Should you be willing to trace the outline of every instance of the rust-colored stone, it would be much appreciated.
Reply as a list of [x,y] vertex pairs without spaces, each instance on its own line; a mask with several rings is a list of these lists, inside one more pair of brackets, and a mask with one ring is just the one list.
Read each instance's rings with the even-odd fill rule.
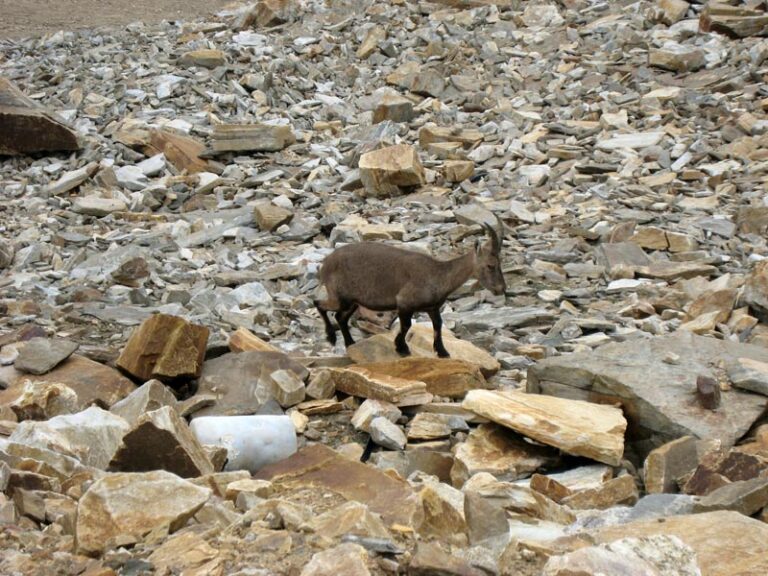
[[209,332],[207,328],[191,324],[182,318],[158,313],[147,319],[133,333],[117,361],[118,367],[131,375],[144,381],[154,378],[164,381],[172,381],[185,378],[198,378],[201,371]]

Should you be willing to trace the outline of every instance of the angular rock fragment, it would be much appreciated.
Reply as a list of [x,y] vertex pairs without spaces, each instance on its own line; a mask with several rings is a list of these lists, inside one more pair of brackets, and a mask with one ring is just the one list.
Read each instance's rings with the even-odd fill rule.
[[366,505],[358,502],[350,501],[334,508],[310,520],[305,527],[312,531],[325,537],[332,538],[339,537],[347,534],[365,537],[380,538],[390,538],[389,532],[383,524],[379,515],[372,513]]
[[157,572],[180,573],[214,574],[221,569],[218,551],[204,540],[201,536],[190,532],[186,532],[170,538],[151,553],[148,560]]
[[380,416],[373,419],[369,426],[369,432],[373,441],[377,444],[385,448],[392,450],[402,450],[405,446],[407,442],[406,436],[400,428],[385,417]]
[[82,197],[76,198],[72,206],[72,210],[77,213],[97,217],[103,217],[116,212],[122,212],[128,210],[126,203],[121,200],[101,197],[96,195],[90,195]]
[[756,478],[749,480],[737,481],[721,487],[709,493],[694,504],[694,512],[710,512],[720,510],[730,510],[738,512],[747,516],[751,516],[768,505],[768,478]]
[[399,419],[402,413],[395,405],[389,402],[369,398],[365,400],[355,412],[351,419],[351,424],[357,429],[368,433],[371,422],[376,418],[383,417],[394,423]]
[[624,434],[627,424],[620,410],[611,406],[547,396],[509,392],[497,392],[476,390],[468,393],[462,403],[463,407],[499,424],[512,429],[539,442],[558,448],[570,454],[585,456],[610,465],[619,465],[624,449]]
[[360,171],[360,177],[367,196],[378,197],[385,197],[398,195],[409,189],[426,184],[424,170],[414,147],[402,144],[387,147],[363,154],[360,158],[358,166]]
[[560,459],[553,449],[528,443],[514,433],[499,425],[490,423],[481,425],[470,432],[466,440],[457,446],[455,452],[455,462],[451,472],[452,485],[459,488],[472,476],[480,472],[488,472],[501,481],[517,480],[541,468],[555,464]]
[[637,521],[598,530],[594,535],[598,543],[607,543],[626,538],[639,538],[657,535],[675,536],[691,548],[695,553],[703,574],[715,576],[725,576],[735,574],[761,574],[768,570],[768,527],[758,521],[734,512],[720,511],[689,515],[668,516],[662,523],[657,519]]
[[254,218],[260,230],[272,232],[282,225],[290,222],[293,217],[293,212],[285,208],[275,205],[270,202],[261,202],[254,207]]
[[197,395],[214,395],[215,404],[195,412],[193,417],[220,415],[243,415],[254,414],[273,397],[273,385],[269,375],[278,370],[290,370],[302,381],[308,376],[308,370],[303,366],[283,353],[246,351],[227,354],[206,362],[198,380]]
[[439,543],[419,542],[408,567],[408,574],[414,576],[432,576],[437,574],[449,576],[482,576],[487,573],[473,566],[442,548]]
[[77,188],[96,173],[99,167],[97,163],[93,162],[81,168],[67,172],[56,181],[49,185],[47,189],[47,193],[52,196],[60,196],[68,192]]
[[212,150],[217,153],[253,151],[258,152],[270,152],[282,150],[297,141],[290,125],[274,125],[259,123],[252,124],[217,124],[212,135]]
[[380,100],[373,112],[373,123],[376,124],[388,120],[395,122],[409,122],[413,119],[414,115],[413,103],[408,99],[395,93],[386,93]]
[[298,377],[296,373],[290,370],[282,369],[272,372],[269,376],[272,385],[271,390],[273,396],[277,401],[281,407],[286,408],[293,406],[303,401],[306,393],[304,384],[301,378]]
[[728,377],[732,385],[739,388],[768,396],[768,362],[763,362],[747,358],[737,358],[726,364]]
[[411,357],[392,362],[382,362],[358,364],[356,368],[364,369],[375,375],[389,376],[408,380],[424,382],[429,393],[439,396],[457,398],[461,398],[470,390],[488,388],[488,384],[479,369],[475,366],[461,360]]
[[[596,394],[602,399],[620,402],[630,423],[628,441],[642,457],[652,449],[684,435],[707,439],[718,439],[726,446],[731,446],[747,431],[764,408],[765,397],[733,390],[722,394],[722,405],[717,417],[694,402],[696,375],[710,373],[712,363],[725,362],[733,358],[747,357],[763,362],[768,361],[768,353],[760,347],[720,341],[683,332],[672,335],[641,340],[623,344],[608,344],[591,352],[544,359],[528,370],[528,390],[586,400]],[[678,364],[666,364],[663,359],[670,351],[681,358]]]
[[172,381],[184,378],[195,378],[200,376],[209,332],[207,328],[189,323],[181,318],[163,314],[156,314],[147,319],[132,334],[117,361],[118,367],[135,377],[145,381],[154,378],[164,381]]
[[10,80],[0,77],[0,155],[26,155],[46,151],[75,151],[81,148],[76,132],[54,114],[46,110],[22,93]]
[[680,73],[687,72],[691,72],[703,67],[706,63],[704,51],[699,49],[674,43],[667,43],[662,48],[649,50],[649,65]]
[[561,503],[575,510],[592,509],[605,509],[620,505],[632,506],[637,502],[639,495],[634,479],[631,475],[627,474],[610,480],[599,487],[576,492],[563,498]]
[[768,318],[768,260],[764,260],[755,264],[753,269],[747,278],[743,295],[744,302],[750,306],[755,312],[758,317],[764,318]]
[[739,6],[731,6],[726,3],[716,2],[708,2],[701,14],[699,20],[699,29],[703,32],[717,32],[733,38],[742,38],[752,36],[768,36],[768,17],[762,11]]
[[[371,511],[381,515],[386,524],[395,523],[413,526],[419,515],[417,511],[418,498],[407,483],[393,478],[373,468],[346,458],[324,446],[317,444],[304,448],[284,461],[264,467],[256,473],[255,478],[270,480],[275,486],[287,489],[303,487],[316,487],[339,494],[346,499],[366,504]],[[392,502],[397,502],[397,506],[392,506]]]
[[95,555],[114,547],[133,544],[141,541],[146,534],[160,528],[173,532],[182,527],[203,505],[209,498],[211,491],[193,484],[165,471],[155,471],[146,473],[118,473],[110,475],[92,484],[78,502],[76,530],[76,547],[81,553]]
[[377,374],[359,366],[354,366],[344,369],[330,369],[331,379],[337,391],[354,396],[387,401],[399,406],[414,405],[427,403],[431,397],[424,382]]
[[163,383],[158,380],[150,380],[135,390],[129,395],[121,400],[112,405],[109,411],[125,419],[129,424],[134,425],[143,414],[158,410],[166,406],[176,408],[178,403],[176,398],[173,394]]
[[244,14],[242,18],[234,23],[233,27],[238,30],[245,29],[252,27],[261,28],[276,26],[287,22],[291,19],[291,15],[295,12],[296,6],[293,0],[260,0],[251,6]]
[[226,56],[224,52],[220,50],[208,49],[201,49],[185,52],[179,59],[179,63],[183,66],[196,66],[213,69],[219,66],[223,66],[226,62]]
[[314,554],[308,563],[301,571],[300,576],[367,576],[371,574],[367,565],[368,554],[362,546],[351,542],[341,544],[328,550]]
[[693,436],[685,436],[665,444],[651,451],[646,458],[643,469],[644,475],[645,489],[649,494],[656,493],[674,493],[678,491],[678,481],[692,472],[698,464],[699,460],[697,441]]
[[28,420],[46,420],[59,415],[76,413],[78,409],[78,397],[74,390],[65,385],[55,382],[39,381],[26,381],[20,396],[9,405],[19,421]]
[[418,532],[423,535],[435,537],[452,544],[461,545],[467,542],[467,528],[464,513],[464,493],[448,485],[437,482],[427,482],[419,493],[419,498],[424,511],[423,521],[418,528]]
[[551,557],[543,568],[542,576],[569,576],[576,573],[582,576],[597,576],[603,574],[621,574],[625,576],[646,576],[666,574],[680,576],[697,576],[701,574],[695,552],[676,536],[655,535],[654,536],[622,539],[597,546],[585,547],[563,555]]
[[112,458],[109,465],[109,469],[127,472],[145,472],[155,470],[165,470],[183,478],[194,477],[213,473],[213,466],[205,452],[184,421],[172,407],[166,406],[144,414],[138,418],[133,426],[122,438],[122,443]]
[[61,339],[33,338],[25,343],[14,363],[14,367],[18,370],[37,375],[46,374],[72,355],[78,348],[80,344]]
[[105,469],[120,444],[122,438],[129,428],[128,423],[120,417],[96,407],[92,407],[76,414],[57,416],[47,421],[41,422],[26,421],[19,424],[9,438],[9,441],[54,451],[74,458],[86,465],[101,469]]
[[232,352],[255,351],[281,353],[279,349],[266,342],[243,327],[239,327],[229,338],[228,345]]

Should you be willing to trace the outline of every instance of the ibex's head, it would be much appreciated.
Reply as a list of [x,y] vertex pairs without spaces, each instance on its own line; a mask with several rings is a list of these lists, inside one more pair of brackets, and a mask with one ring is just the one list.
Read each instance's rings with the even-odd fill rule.
[[496,295],[501,295],[505,293],[506,285],[501,268],[501,240],[498,234],[494,228],[487,224],[483,225],[489,236],[488,241],[478,246],[476,254],[476,276],[482,286],[489,290]]

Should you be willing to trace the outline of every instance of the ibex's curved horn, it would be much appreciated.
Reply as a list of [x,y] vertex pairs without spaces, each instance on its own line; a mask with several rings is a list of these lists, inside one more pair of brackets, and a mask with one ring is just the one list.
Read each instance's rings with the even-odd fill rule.
[[499,237],[498,232],[490,225],[486,223],[481,224],[488,234],[491,240],[494,252],[499,252],[501,249],[501,241]]

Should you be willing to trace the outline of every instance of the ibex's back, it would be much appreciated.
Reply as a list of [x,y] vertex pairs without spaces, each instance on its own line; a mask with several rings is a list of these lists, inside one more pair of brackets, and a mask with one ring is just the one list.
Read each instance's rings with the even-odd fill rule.
[[415,283],[414,287],[428,288],[424,283],[424,279],[438,280],[435,276],[439,273],[437,262],[429,256],[380,243],[364,242],[344,246],[335,251],[325,259],[319,274],[320,279],[330,295],[334,295],[342,302],[356,303],[372,310],[394,310],[398,307],[397,297],[404,287]]

